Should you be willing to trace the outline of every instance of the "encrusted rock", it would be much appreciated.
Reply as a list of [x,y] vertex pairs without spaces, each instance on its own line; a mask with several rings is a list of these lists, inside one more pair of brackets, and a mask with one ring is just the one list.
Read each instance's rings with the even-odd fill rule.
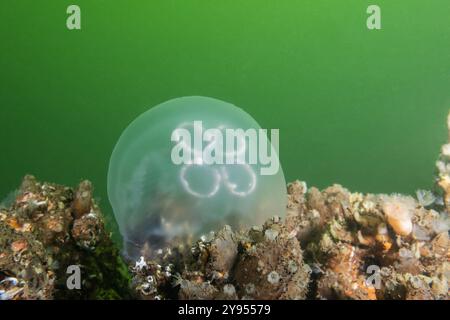
[[208,247],[209,257],[207,265],[207,272],[215,275],[214,278],[217,279],[227,279],[235,262],[238,252],[238,244],[235,236],[233,232],[229,226],[225,226],[222,230],[221,229],[210,243]]
[[[0,219],[0,299],[58,299],[71,298],[112,299],[131,296],[128,287],[127,270],[108,235],[104,230],[102,214],[91,198],[83,196],[83,201],[89,198],[89,208],[92,212],[75,219],[71,209],[79,210],[82,206],[74,204],[73,191],[69,188],[54,184],[38,182],[33,176],[26,176],[11,206],[1,210]],[[80,290],[69,290],[66,285],[68,275],[66,271],[71,264],[81,268],[82,286]],[[91,184],[85,181],[77,190],[84,190]]]
[[234,279],[240,295],[247,298],[258,299],[305,299],[307,293],[309,281],[309,268],[304,265],[303,261],[302,250],[298,241],[295,237],[291,237],[289,232],[281,225],[277,223],[266,225],[265,234],[271,234],[260,242],[254,243],[243,241],[241,245],[243,251],[235,268]]
[[217,288],[216,288],[208,282],[195,282],[187,280],[183,280],[180,282],[179,299],[182,300],[210,300],[215,299],[219,292]]
[[96,245],[101,239],[103,224],[103,222],[99,216],[96,213],[92,212],[83,216],[74,221],[71,233],[73,238],[80,247],[87,249],[95,249]]

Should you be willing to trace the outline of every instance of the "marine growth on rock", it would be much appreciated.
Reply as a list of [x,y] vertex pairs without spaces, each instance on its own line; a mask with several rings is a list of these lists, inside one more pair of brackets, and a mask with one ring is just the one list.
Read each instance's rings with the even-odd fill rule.
[[[21,186],[7,206],[0,207],[0,299],[50,299],[54,298],[113,299],[133,297],[152,300],[171,299],[354,299],[374,300],[393,299],[449,300],[450,272],[450,168],[450,144],[444,145],[436,164],[435,188],[431,190],[418,190],[416,197],[397,194],[365,194],[350,191],[337,183],[322,190],[297,180],[285,186],[282,173],[259,177],[254,190],[246,196],[231,195],[223,180],[218,192],[209,197],[192,194],[181,181],[180,168],[165,162],[148,162],[149,167],[137,165],[146,162],[147,152],[140,148],[153,141],[154,132],[146,125],[164,125],[159,129],[169,135],[172,122],[164,123],[166,112],[171,111],[175,114],[194,101],[199,117],[205,104],[218,103],[216,112],[232,123],[255,125],[242,111],[222,102],[203,98],[188,98],[168,102],[168,108],[155,108],[157,122],[151,111],[125,131],[111,160],[109,192],[120,227],[126,241],[129,266],[125,266],[105,229],[101,212],[93,197],[91,182],[83,181],[74,189],[55,184],[38,182],[33,176],[26,176]],[[66,290],[67,267],[71,265],[81,265],[85,273],[82,290]],[[171,141],[158,146],[157,151],[170,156]],[[248,186],[238,175],[234,192]],[[206,185],[203,175],[198,173],[199,184],[196,192]],[[204,123],[213,127],[219,125],[203,117]],[[196,169],[218,170],[216,166],[204,168],[199,164]],[[180,235],[184,241],[165,241]],[[134,138],[139,139],[135,149],[130,147]],[[285,213],[284,217],[275,216],[274,211]],[[247,226],[242,228],[238,222],[242,219]],[[250,166],[256,173],[261,167]],[[130,284],[127,271],[133,276]],[[150,150],[148,159],[154,159]],[[147,249],[153,254],[145,255]]]
[[[9,207],[0,209],[0,300],[71,299],[109,299],[130,298],[129,277],[125,264],[105,227],[102,213],[93,198],[91,182],[83,181],[75,189],[51,183],[37,181],[35,177],[27,174]],[[70,290],[67,285],[68,271],[71,266],[79,266],[82,270],[82,286],[77,290]]]

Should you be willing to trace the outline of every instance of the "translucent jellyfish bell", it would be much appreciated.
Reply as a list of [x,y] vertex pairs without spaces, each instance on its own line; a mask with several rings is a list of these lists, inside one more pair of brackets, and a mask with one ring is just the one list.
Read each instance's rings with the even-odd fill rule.
[[284,216],[287,200],[285,180],[276,149],[267,138],[271,131],[263,130],[251,116],[238,107],[219,100],[203,97],[183,97],[165,102],[142,114],[128,126],[121,136],[111,156],[108,174],[108,195],[121,233],[124,239],[124,252],[127,257],[135,259],[141,255],[149,255],[156,249],[160,248],[177,239],[195,239],[227,224],[236,229],[261,224],[273,215]]

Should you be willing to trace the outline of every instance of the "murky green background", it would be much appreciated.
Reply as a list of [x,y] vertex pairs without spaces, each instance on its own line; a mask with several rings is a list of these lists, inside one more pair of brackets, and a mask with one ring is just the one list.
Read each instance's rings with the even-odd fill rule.
[[[353,190],[368,192],[412,192],[416,189],[430,187],[439,146],[446,138],[445,117],[450,105],[450,2],[446,0],[371,1],[359,0],[201,0],[106,1],[2,0],[0,4],[0,135],[2,143],[0,154],[0,197],[17,186],[24,174],[33,173],[40,179],[73,185],[83,178],[92,179],[104,207],[107,211],[106,176],[110,153],[122,130],[137,116],[152,106],[172,98],[189,95],[205,95],[234,103],[249,112],[263,128],[280,128],[281,158],[287,180],[303,179],[322,188],[337,181]],[[65,24],[67,6],[73,3],[80,4],[82,12],[82,31],[67,31]],[[373,2],[381,6],[383,31],[369,31],[366,27],[366,7]]]

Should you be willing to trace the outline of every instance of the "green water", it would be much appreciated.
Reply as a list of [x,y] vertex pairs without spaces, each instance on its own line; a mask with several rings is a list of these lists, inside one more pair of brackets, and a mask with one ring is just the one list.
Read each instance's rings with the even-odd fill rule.
[[[213,0],[105,1],[3,0],[0,5],[0,135],[2,142],[0,157],[0,197],[17,187],[23,174],[32,173],[40,179],[73,185],[83,178],[92,180],[102,205],[107,211],[106,178],[110,154],[122,130],[136,117],[150,107],[172,98],[189,95],[211,96],[238,105],[252,115],[263,128],[280,128],[281,159],[287,180],[302,179],[321,188],[337,181],[350,189],[365,192],[412,192],[418,188],[430,188],[439,145],[446,140],[445,117],[450,105],[450,2],[446,0],[370,0],[282,0]],[[369,31],[366,27],[366,7],[374,2],[382,8],[382,31]],[[73,3],[80,5],[82,13],[82,31],[68,31],[65,24],[67,6]]]

